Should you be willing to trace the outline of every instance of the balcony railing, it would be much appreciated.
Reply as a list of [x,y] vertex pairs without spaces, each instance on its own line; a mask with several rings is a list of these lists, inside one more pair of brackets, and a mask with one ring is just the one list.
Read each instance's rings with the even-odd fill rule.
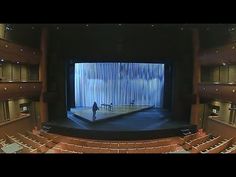
[[235,102],[236,102],[236,84],[234,83],[226,83],[228,84],[222,83],[203,83],[199,84],[199,89],[200,97],[204,99],[216,99],[224,101]]
[[2,100],[13,99],[22,97],[26,98],[37,97],[40,95],[41,89],[41,82],[0,82],[0,100]]

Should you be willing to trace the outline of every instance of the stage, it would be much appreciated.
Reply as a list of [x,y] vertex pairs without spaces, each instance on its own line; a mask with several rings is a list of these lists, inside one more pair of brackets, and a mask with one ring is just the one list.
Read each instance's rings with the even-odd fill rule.
[[93,122],[103,121],[108,119],[115,118],[137,112],[152,108],[154,106],[146,105],[122,105],[116,106],[117,105],[111,107],[111,108],[103,106],[100,106],[99,109],[96,114],[96,118],[94,121],[92,116],[93,116],[92,110],[93,109],[84,107],[80,108],[71,108],[71,112],[75,115],[73,116],[86,120],[84,121]]
[[49,121],[43,125],[43,129],[49,132],[54,133],[70,136],[85,138],[97,139],[124,140],[131,140],[161,138],[171,137],[178,136],[182,136],[183,134],[182,130],[186,130],[187,129],[193,133],[195,133],[197,129],[196,125],[193,125],[187,122],[179,121],[173,119],[173,115],[169,112],[165,110],[161,109],[154,108],[144,109],[144,110],[119,116],[114,119],[105,119],[104,121],[92,122],[76,117],[70,110],[67,114],[67,118],[55,121]]

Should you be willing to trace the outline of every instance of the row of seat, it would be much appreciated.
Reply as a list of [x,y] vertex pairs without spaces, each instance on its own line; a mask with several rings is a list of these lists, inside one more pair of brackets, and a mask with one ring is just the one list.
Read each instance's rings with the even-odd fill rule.
[[123,148],[125,149],[117,148],[109,148],[95,147],[83,146],[61,142],[62,143],[58,143],[54,148],[51,149],[56,149],[56,150],[60,149],[61,150],[65,150],[70,152],[81,153],[167,153],[177,151],[175,150],[179,147],[177,146],[179,145],[175,144],[164,146],[155,147],[137,148]]
[[195,133],[196,134],[188,135],[182,138],[183,142],[183,148],[187,150],[189,150],[193,153],[221,153],[219,152],[228,153],[235,153],[236,149],[235,145],[234,147],[235,142],[235,138],[225,139],[219,136],[215,137],[209,134],[208,135],[204,133],[201,134]]
[[[5,139],[0,139],[0,147],[6,146],[12,143],[16,143],[21,146],[22,146],[22,150],[19,152],[28,153],[184,153],[188,152],[193,153],[236,153],[236,142],[235,138],[228,139],[224,139],[219,136],[215,137],[209,134],[208,135],[204,133],[199,134],[199,133],[189,135],[179,138],[179,137],[163,139],[146,140],[126,141],[93,140],[89,139],[77,138],[70,137],[54,134],[43,131],[31,132],[27,131],[25,134],[19,133],[13,136],[5,135]],[[182,146],[178,145],[182,143]]]
[[173,144],[171,140],[172,139],[154,140],[149,140],[144,142],[138,141],[121,141],[117,142],[113,141],[112,142],[104,140],[92,140],[68,137],[53,134],[42,131],[41,132],[40,130],[39,135],[52,140],[57,145],[47,152],[49,153],[54,151],[58,153],[58,152],[69,153],[164,153],[175,152],[180,146],[177,144]]

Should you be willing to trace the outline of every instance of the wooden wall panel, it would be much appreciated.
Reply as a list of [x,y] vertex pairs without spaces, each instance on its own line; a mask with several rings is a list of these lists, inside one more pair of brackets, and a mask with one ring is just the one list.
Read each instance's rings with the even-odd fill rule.
[[28,66],[26,65],[21,65],[21,81],[28,81],[29,77],[28,76],[29,71],[28,70]]
[[5,29],[5,25],[4,24],[0,24],[0,38],[4,38]]
[[3,81],[8,81],[12,80],[12,64],[8,63],[4,63],[2,64],[3,76]]
[[20,65],[12,65],[12,80],[15,81],[21,81],[21,69]]
[[231,65],[229,68],[229,82],[232,83],[236,83],[236,65]]

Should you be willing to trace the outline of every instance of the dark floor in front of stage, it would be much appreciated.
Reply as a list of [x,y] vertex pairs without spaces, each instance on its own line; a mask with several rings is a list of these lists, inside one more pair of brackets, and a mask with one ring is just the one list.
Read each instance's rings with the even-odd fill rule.
[[139,112],[138,112],[131,114],[122,116],[104,121],[92,123],[85,121],[84,120],[74,116],[71,112],[68,112],[68,119],[62,120],[58,120],[54,122],[50,122],[50,123],[55,125],[85,130],[93,130],[126,131],[134,131],[141,130],[142,131],[149,130],[166,129],[179,127],[183,126],[187,126],[190,124],[189,123],[181,121],[176,121],[171,119],[171,114],[167,111],[154,108],[146,110]]

